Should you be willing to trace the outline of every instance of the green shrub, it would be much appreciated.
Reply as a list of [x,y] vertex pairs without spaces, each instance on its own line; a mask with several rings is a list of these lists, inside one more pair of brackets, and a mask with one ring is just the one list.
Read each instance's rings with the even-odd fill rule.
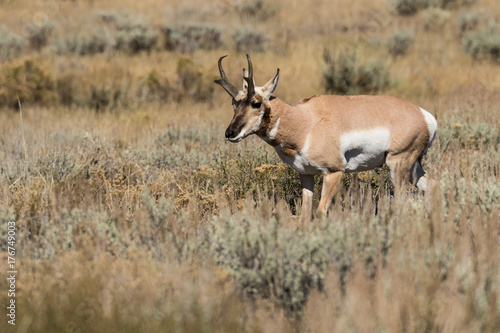
[[447,123],[440,126],[439,143],[440,147],[448,147],[452,141],[456,141],[460,146],[462,148],[469,148],[478,149],[481,147],[490,147],[495,150],[499,148],[500,144],[500,133],[497,127],[489,123],[481,122],[475,123],[453,123],[455,124]]
[[8,28],[0,24],[0,62],[2,62],[16,56],[24,49],[26,45],[26,41],[21,37],[11,32]]
[[221,30],[218,26],[211,24],[205,24],[198,23],[194,24],[185,24],[177,26],[166,25],[162,30],[165,40],[165,48],[170,51],[179,50],[184,53],[189,53],[199,49],[204,49],[208,50],[220,48],[224,46]]
[[161,77],[158,71],[153,70],[143,77],[138,84],[136,90],[136,95],[139,101],[158,101],[163,102],[167,101],[169,97],[173,92],[173,88],[170,84],[168,79]]
[[37,25],[31,24],[27,26],[27,32],[28,36],[27,36],[30,46],[31,47],[37,50],[39,50],[43,47],[47,45],[50,37],[54,29],[55,25],[52,21],[45,21],[42,25]]
[[422,14],[423,26],[425,30],[430,31],[437,32],[441,30],[445,24],[450,20],[451,14],[449,11],[438,8],[430,8],[425,10]]
[[413,14],[417,13],[420,8],[422,8],[424,0],[391,0],[389,4],[393,7],[397,14],[405,16],[413,15]]
[[248,17],[264,21],[268,19],[276,14],[278,10],[277,6],[272,2],[267,2],[263,0],[246,0],[236,6],[236,10],[240,16],[244,17]]
[[407,54],[409,48],[414,42],[414,37],[410,30],[398,30],[394,32],[394,33],[388,45],[388,49],[389,53],[393,56],[402,56]]
[[214,92],[213,78],[206,75],[195,65],[193,59],[182,57],[178,60],[176,72],[178,77],[178,82],[177,97],[180,98],[187,97],[199,101],[205,101],[210,99]]
[[92,84],[90,88],[89,106],[97,111],[101,110],[107,107],[111,102],[111,88],[107,85],[97,86]]
[[172,98],[177,101],[187,98],[193,101],[200,102],[204,102],[211,101],[212,96],[215,89],[213,83],[213,76],[204,72],[190,57],[180,57],[177,62],[177,66],[176,70],[177,78],[173,83],[166,78],[161,76],[156,70],[151,71],[140,80],[136,87],[136,95],[139,102],[148,101],[155,101],[164,102]]
[[59,97],[59,102],[64,105],[69,106],[73,106],[78,104],[78,92],[76,87],[76,83],[78,79],[75,74],[66,74],[59,76],[56,80],[56,90]]
[[96,15],[104,22],[112,25],[117,31],[114,37],[114,48],[118,50],[125,51],[133,53],[137,53],[141,51],[151,51],[156,46],[158,38],[158,32],[150,26],[149,22],[140,17],[132,15],[126,12],[106,12],[100,12]]
[[262,221],[262,217],[254,216],[230,216],[226,215],[215,219],[214,224],[215,232],[213,244],[217,263],[229,271],[238,282],[244,293],[253,297],[269,298],[280,303],[289,315],[295,316],[299,315],[307,300],[308,294],[313,287],[322,291],[327,265],[330,259],[319,229],[315,228],[313,232],[297,232],[290,228],[286,229],[281,224],[289,221],[280,222],[279,216],[273,216],[267,221]]
[[150,52],[156,45],[158,38],[158,33],[152,29],[146,28],[137,27],[130,30],[122,30],[117,33],[114,47],[118,50],[128,51],[132,53],[137,53],[141,51],[145,51]]
[[137,26],[141,26],[146,25],[144,21],[141,17],[133,15],[127,12],[113,11],[98,11],[95,16],[103,22],[109,24],[113,25],[117,30],[128,30],[133,28]]
[[462,39],[462,44],[464,51],[470,54],[473,58],[478,60],[483,59],[489,59],[495,61],[500,61],[500,34],[494,31],[482,31],[478,32],[472,31],[466,34]]
[[80,28],[77,32],[71,32],[65,37],[56,43],[55,47],[58,53],[75,53],[81,55],[90,55],[105,52],[111,50],[117,50],[127,52],[134,54],[143,51],[149,52],[155,48],[157,44],[159,33],[154,29],[150,25],[146,20],[126,13],[112,12],[98,12],[89,26],[84,29]]
[[391,85],[389,65],[382,61],[375,60],[365,64],[358,64],[355,53],[351,52],[342,52],[336,57],[332,56],[328,50],[324,51],[324,59],[327,65],[327,69],[323,73],[325,88],[327,92],[343,94],[375,93]]
[[5,65],[0,72],[0,105],[18,109],[18,98],[21,103],[47,105],[55,101],[57,97],[55,91],[55,82],[51,75],[41,67],[41,65],[32,60],[26,60],[21,64]]
[[357,80],[356,83],[360,90],[364,92],[376,92],[388,86],[389,86],[390,79],[389,76],[390,74],[388,66],[382,61],[374,61],[367,64],[361,65],[358,70]]
[[456,8],[461,6],[465,6],[473,4],[477,0],[427,0],[427,6],[438,7],[438,8],[447,9]]
[[407,16],[415,14],[421,9],[432,7],[444,9],[449,9],[469,5],[475,2],[475,0],[390,0],[390,6],[394,9],[396,13],[400,15]]
[[334,59],[327,50],[325,50],[324,59],[328,66],[327,70],[323,74],[325,81],[326,91],[344,94],[350,93],[355,85],[356,75],[356,66],[355,68],[356,61],[354,53],[346,53],[342,52],[337,59]]
[[235,44],[236,50],[240,52],[264,52],[266,45],[267,41],[267,37],[263,34],[254,30],[253,28],[247,27],[241,27],[233,32],[232,37]]
[[63,39],[58,41],[57,42],[55,47],[57,52],[61,54],[72,53],[80,55],[89,55],[102,53],[113,48],[114,44],[114,40],[111,33],[107,28],[100,26],[93,26],[89,32],[83,32],[71,33]]
[[126,96],[126,92],[119,86],[113,86],[108,84],[104,84],[98,85],[92,84],[90,87],[90,94],[88,100],[88,106],[96,111],[102,111],[106,109],[112,109],[117,107],[119,103],[123,101]]
[[465,12],[460,14],[458,18],[458,27],[461,34],[463,34],[476,29],[478,25],[480,20],[480,16],[478,13],[472,12]]

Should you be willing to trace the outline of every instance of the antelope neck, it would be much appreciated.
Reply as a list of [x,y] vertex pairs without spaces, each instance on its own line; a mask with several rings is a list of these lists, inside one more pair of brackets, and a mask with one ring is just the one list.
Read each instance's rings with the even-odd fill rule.
[[272,146],[278,146],[281,142],[278,137],[278,133],[283,122],[283,116],[289,107],[290,106],[277,98],[273,98],[270,102],[272,108],[268,111],[268,115],[263,119],[261,124],[261,128],[257,134],[259,137]]

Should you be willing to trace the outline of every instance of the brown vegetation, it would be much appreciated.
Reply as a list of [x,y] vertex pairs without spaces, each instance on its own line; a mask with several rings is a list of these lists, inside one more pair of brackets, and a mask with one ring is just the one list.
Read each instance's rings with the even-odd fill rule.
[[[169,1],[167,5],[154,1],[28,1],[0,1],[2,29],[27,39],[0,39],[0,261],[7,266],[7,221],[16,221],[17,309],[16,327],[8,326],[5,314],[0,322],[1,331],[38,332],[171,332],[377,332],[495,332],[500,330],[500,223],[500,83],[494,49],[500,11],[493,0],[438,2],[418,8],[410,15],[398,16],[394,1],[277,1],[189,1]],[[219,55],[230,54],[225,66],[232,82],[238,82],[244,61],[245,39],[232,39],[242,26],[263,38],[263,52],[252,53],[257,83],[267,81],[280,66],[281,76],[276,94],[289,103],[328,90],[327,75],[339,75],[338,59],[355,60],[356,75],[377,76],[366,64],[382,63],[388,83],[366,91],[354,81],[344,92],[382,93],[408,98],[437,116],[439,135],[426,161],[426,169],[442,186],[426,196],[409,187],[404,198],[396,202],[386,168],[345,177],[329,216],[304,228],[293,216],[300,209],[298,176],[278,159],[274,151],[254,137],[235,145],[224,142],[223,134],[232,112],[226,93],[213,84]],[[393,38],[399,30],[411,33],[411,45],[395,56],[398,40]],[[486,36],[491,47],[480,56],[473,56],[479,42],[469,42],[474,33]],[[7,307],[7,280],[0,279],[0,308]],[[213,43],[200,44],[199,34],[210,33]],[[175,48],[165,40],[175,34]],[[7,53],[2,45],[15,45]]]

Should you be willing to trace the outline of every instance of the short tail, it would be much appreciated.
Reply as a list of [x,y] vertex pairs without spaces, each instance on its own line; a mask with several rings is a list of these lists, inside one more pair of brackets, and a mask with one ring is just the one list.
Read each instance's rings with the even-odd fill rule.
[[422,108],[420,108],[424,116],[427,126],[429,133],[429,140],[428,144],[424,153],[425,154],[427,150],[432,144],[436,136],[437,130],[437,125],[438,127],[437,121],[434,116],[427,111]]

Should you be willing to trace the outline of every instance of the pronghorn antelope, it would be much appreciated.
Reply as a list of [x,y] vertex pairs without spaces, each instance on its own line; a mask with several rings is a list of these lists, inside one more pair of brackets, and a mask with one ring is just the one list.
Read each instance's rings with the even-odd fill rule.
[[409,181],[423,191],[429,185],[428,180],[421,166],[421,159],[434,140],[437,128],[437,121],[430,113],[406,100],[388,96],[351,96],[319,95],[302,99],[295,104],[290,105],[273,96],[279,79],[280,71],[262,87],[255,86],[251,59],[247,54],[248,70],[243,70],[243,90],[240,91],[229,82],[222,67],[222,61],[226,56],[220,57],[218,63],[221,79],[214,81],[223,87],[232,98],[234,116],[225,133],[226,139],[231,142],[238,142],[251,134],[255,134],[269,144],[274,147],[280,158],[299,173],[302,186],[302,213],[311,215],[314,175],[322,174],[324,178],[317,214],[326,214],[334,196],[339,189],[341,177],[344,172],[358,172],[380,167],[385,162],[390,170],[391,176],[398,190],[404,181]]

